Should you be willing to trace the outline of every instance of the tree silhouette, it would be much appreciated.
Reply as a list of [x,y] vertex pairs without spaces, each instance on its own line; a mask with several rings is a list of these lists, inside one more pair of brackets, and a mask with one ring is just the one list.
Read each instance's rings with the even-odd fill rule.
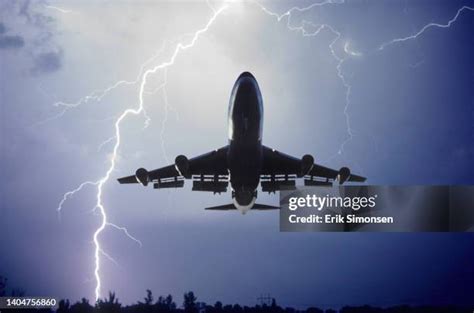
[[243,311],[242,307],[238,304],[234,304],[234,305],[232,309],[233,312],[238,313],[242,313]]
[[183,301],[184,311],[187,313],[196,313],[198,312],[196,302],[197,299],[192,291],[190,291],[184,294],[184,303]]
[[165,304],[168,309],[169,310],[171,311],[176,309],[176,305],[173,300],[173,297],[170,295],[168,295],[165,300]]
[[94,307],[93,306],[89,304],[89,302],[86,298],[82,298],[80,302],[77,302],[71,306],[69,312],[76,313],[91,313],[94,311]]
[[158,299],[158,300],[155,305],[156,312],[161,312],[165,313],[170,312],[174,312],[176,309],[176,305],[173,301],[173,297],[170,295],[169,295],[165,298],[161,296]]
[[118,301],[114,292],[109,292],[109,298],[104,300],[100,299],[97,302],[96,306],[97,310],[102,311],[100,312],[116,313],[121,311],[121,305]]
[[56,313],[64,313],[69,312],[70,308],[70,303],[68,299],[64,300],[60,300],[58,306]]
[[147,296],[143,299],[145,300],[145,305],[151,306],[153,303],[154,298],[153,300],[153,298],[152,291],[148,289],[145,291],[147,292]]
[[[151,290],[147,289],[146,292],[147,293],[145,299],[144,297],[144,302],[138,302],[136,306],[132,306],[133,310],[128,310],[128,311],[148,313],[155,312],[156,310],[156,306],[158,306],[158,302],[155,306],[154,302],[154,298]],[[159,299],[159,300],[163,297],[160,297]]]
[[275,309],[277,306],[275,298],[272,298],[271,307],[273,309]]
[[213,310],[214,308],[213,312],[215,313],[219,313],[223,312],[223,306],[221,302],[219,301],[218,300],[215,304]]
[[[96,305],[93,307],[85,297],[72,305],[68,299],[60,300],[55,312],[49,309],[29,310],[21,310],[26,313],[29,312],[84,313],[98,313],[100,312],[111,313],[196,313],[200,312],[207,313],[324,313],[419,313],[470,313],[474,312],[474,305],[465,307],[447,306],[412,306],[404,305],[381,308],[369,306],[346,306],[338,311],[331,309],[324,311],[315,307],[310,307],[305,310],[299,310],[289,307],[282,309],[273,298],[270,305],[256,305],[252,307],[237,304],[229,305],[224,305],[219,300],[213,306],[200,302],[198,303],[195,294],[191,291],[184,294],[183,309],[177,308],[172,296],[170,295],[163,297],[161,295],[155,303],[151,290],[146,290],[146,296],[143,298],[144,302],[139,302],[133,305],[123,306],[119,302],[114,292],[109,292],[108,298],[97,301]],[[7,278],[0,276],[0,296],[6,296]]]
[[[0,275],[0,297],[7,296],[7,283],[8,279],[7,278]],[[24,296],[26,292],[23,289],[19,288],[13,288],[12,290],[11,288],[10,295],[12,297],[20,297]]]

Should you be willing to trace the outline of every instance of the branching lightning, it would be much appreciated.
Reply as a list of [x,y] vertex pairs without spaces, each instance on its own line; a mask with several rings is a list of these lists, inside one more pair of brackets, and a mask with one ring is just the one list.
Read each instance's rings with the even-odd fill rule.
[[[103,187],[109,180],[116,166],[118,153],[121,143],[121,133],[120,128],[122,123],[128,116],[144,114],[146,128],[150,121],[144,106],[144,96],[162,90],[165,107],[160,136],[162,149],[165,159],[168,159],[165,151],[164,138],[164,133],[170,107],[166,93],[167,69],[174,64],[175,60],[181,52],[194,46],[199,37],[207,31],[219,16],[229,5],[225,5],[218,9],[214,8],[207,2],[213,13],[205,26],[194,33],[189,43],[179,42],[169,60],[156,66],[149,66],[160,54],[162,49],[142,65],[135,80],[119,80],[103,90],[97,90],[75,102],[70,103],[64,102],[56,102],[55,106],[63,108],[60,112],[46,121],[63,116],[69,110],[91,101],[99,102],[108,94],[120,86],[139,85],[137,107],[125,109],[115,121],[114,126],[115,134],[100,145],[99,150],[107,144],[114,142],[110,164],[104,175],[96,181],[87,181],[82,183],[75,189],[65,193],[57,208],[59,214],[65,202],[76,193],[88,186],[93,186],[97,188],[95,210],[100,214],[100,224],[93,234],[95,268],[94,273],[96,283],[95,292],[96,301],[100,298],[102,285],[100,274],[101,264],[101,255],[116,263],[114,259],[103,250],[100,243],[100,235],[107,226],[121,231],[129,238],[142,246],[142,242],[130,234],[126,228],[112,223],[108,219],[103,200]],[[324,30],[328,30],[335,36],[328,46],[329,50],[336,63],[336,72],[345,90],[345,103],[343,112],[345,116],[347,132],[348,137],[340,146],[338,154],[343,154],[345,145],[353,138],[354,134],[350,122],[350,117],[348,112],[352,88],[345,76],[342,68],[346,59],[365,56],[360,52],[352,50],[348,40],[343,45],[344,57],[337,54],[335,45],[342,39],[341,33],[333,26],[326,24],[317,24],[304,19],[299,26],[291,25],[292,12],[304,12],[321,6],[344,4],[343,0],[336,1],[326,0],[322,2],[315,3],[303,8],[293,7],[281,15],[271,11],[259,3],[255,2],[264,13],[274,18],[279,22],[286,18],[286,25],[289,30],[299,32],[305,37],[315,37]],[[424,33],[428,28],[449,28],[464,10],[474,11],[473,7],[463,6],[447,24],[429,23],[416,33],[410,36],[393,39],[382,44],[378,49],[380,51],[391,45],[416,38]],[[160,70],[164,70],[165,82],[152,91],[146,90],[147,78]]]
[[133,236],[128,232],[127,228],[119,226],[110,222],[107,222],[106,226],[110,226],[123,232],[124,232],[124,234],[132,240],[134,241],[141,247],[143,246],[142,242],[138,239]]
[[[166,42],[164,42],[159,50],[152,56],[141,65],[137,75],[134,80],[120,80],[103,89],[94,90],[89,94],[81,98],[74,102],[56,101],[58,102],[53,103],[53,106],[61,108],[59,112],[45,119],[35,123],[33,126],[38,126],[59,118],[63,116],[70,110],[79,107],[92,101],[99,102],[111,92],[119,87],[124,86],[132,86],[138,84],[146,67],[160,56],[164,50]],[[145,109],[143,111],[145,117],[147,117]]]
[[[88,185],[93,185],[97,187],[96,201],[95,210],[97,210],[101,219],[100,225],[93,234],[93,240],[95,248],[94,259],[95,257],[95,266],[94,275],[96,280],[95,297],[97,301],[100,297],[102,284],[100,275],[101,255],[105,256],[115,262],[102,248],[100,242],[100,235],[107,226],[120,230],[128,237],[136,242],[141,246],[142,242],[132,236],[125,227],[118,226],[108,221],[106,210],[103,201],[103,187],[109,180],[116,165],[118,152],[121,142],[121,136],[120,127],[122,122],[130,115],[138,115],[144,113],[144,96],[146,92],[145,88],[149,75],[153,74],[160,70],[165,70],[172,65],[179,54],[183,51],[193,47],[200,36],[207,31],[217,18],[227,7],[227,4],[218,9],[213,9],[213,14],[205,26],[201,29],[195,32],[190,42],[186,44],[182,43],[178,43],[170,59],[154,67],[145,70],[146,65],[151,62],[153,58],[144,63],[139,71],[139,75],[135,81],[130,81],[122,80],[101,91],[96,91],[74,103],[57,102],[56,106],[63,106],[64,110],[54,118],[61,116],[70,108],[76,107],[91,100],[99,101],[112,90],[122,85],[129,85],[139,83],[138,104],[137,108],[129,108],[123,111],[114,123],[115,132],[115,136],[105,141],[105,143],[115,140],[110,164],[104,176],[96,181],[88,181],[83,183],[73,190],[65,193],[58,207],[57,212],[61,211],[65,201],[70,197],[81,190]],[[168,110],[168,103],[166,102],[166,113]],[[163,123],[167,123],[165,118]]]
[[64,203],[72,196],[83,189],[85,187],[89,185],[97,186],[98,184],[98,182],[88,181],[81,183],[77,188],[67,192],[63,195],[63,197],[60,202],[57,208],[58,216],[60,219],[60,214],[63,208]]
[[[336,61],[336,72],[344,87],[345,91],[345,103],[343,113],[345,117],[347,134],[348,135],[347,139],[342,142],[339,149],[338,154],[343,154],[345,146],[354,136],[351,126],[348,111],[352,87],[348,82],[343,72],[342,67],[348,56],[355,57],[362,56],[362,53],[350,50],[348,41],[344,45],[344,51],[347,55],[343,58],[337,54],[334,46],[341,38],[342,34],[333,26],[326,24],[316,24],[310,21],[304,20],[302,21],[300,26],[295,26],[291,25],[291,17],[293,11],[304,12],[310,10],[316,7],[320,7],[328,5],[343,4],[344,0],[335,1],[327,0],[326,1],[314,3],[304,8],[296,7],[291,8],[283,14],[279,14],[271,11],[258,2],[256,2],[263,12],[275,18],[279,23],[286,17],[286,25],[289,30],[300,32],[305,37],[312,37],[316,36],[325,29],[329,30],[336,37],[330,43],[328,47],[332,56]],[[307,25],[315,29],[314,31],[307,30]]]
[[464,6],[457,10],[457,11],[454,17],[448,21],[449,22],[445,24],[435,23],[431,23],[427,24],[423,27],[416,33],[412,35],[405,37],[393,39],[380,45],[378,49],[379,50],[383,50],[387,47],[394,44],[403,42],[415,39],[419,37],[421,35],[427,30],[431,28],[449,28],[457,20],[461,13],[465,10],[474,11],[474,7]]
[[[365,54],[350,49],[350,41],[345,41],[343,48],[346,56],[342,57],[337,54],[334,47],[337,42],[341,39],[341,33],[334,27],[327,24],[314,24],[312,21],[302,20],[300,26],[293,26],[291,23],[292,12],[303,12],[319,7],[336,4],[344,4],[344,0],[333,1],[329,0],[321,1],[302,8],[298,7],[292,7],[283,14],[279,14],[271,11],[258,2],[255,3],[267,14],[275,18],[279,23],[286,17],[286,25],[289,30],[299,32],[305,37],[312,37],[317,35],[324,29],[328,29],[335,35],[335,39],[329,44],[329,49],[333,57],[337,63],[336,68],[337,74],[341,81],[345,89],[345,103],[343,111],[346,122],[347,138],[341,144],[337,153],[338,155],[342,155],[344,152],[345,145],[353,139],[354,133],[350,123],[349,109],[352,87],[348,82],[343,72],[342,68],[344,63],[348,57],[361,57]],[[420,36],[427,30],[431,28],[449,28],[458,18],[464,10],[474,11],[474,7],[462,6],[456,13],[454,17],[449,20],[447,24],[435,23],[434,22],[424,25],[419,31],[412,35],[400,38],[396,38],[381,44],[377,50],[380,51],[391,45],[404,42],[409,40],[416,39]],[[306,26],[312,26],[316,31],[308,31]]]
[[106,258],[117,266],[120,267],[119,263],[111,256],[107,253],[104,250],[100,249],[100,254],[101,254],[106,257]]
[[[99,152],[101,151],[103,147],[112,142],[115,140],[116,140],[116,136],[113,136],[109,138],[104,141],[98,146],[97,151]],[[147,119],[148,121],[148,118]]]

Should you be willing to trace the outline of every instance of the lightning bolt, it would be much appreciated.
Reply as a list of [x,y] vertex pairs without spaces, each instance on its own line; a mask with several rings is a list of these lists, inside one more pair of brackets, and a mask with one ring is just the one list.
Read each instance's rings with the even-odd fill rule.
[[[98,152],[100,152],[101,151],[103,147],[112,142],[115,140],[116,140],[116,136],[113,136],[109,138],[104,141],[98,146],[97,151]],[[149,119],[147,116],[147,120]]]
[[128,232],[127,228],[119,226],[113,223],[109,222],[107,222],[107,226],[109,226],[121,231],[124,232],[125,235],[134,241],[141,247],[143,246],[142,242],[138,239],[133,236]]
[[[352,87],[348,82],[345,76],[342,68],[344,63],[348,57],[359,57],[363,55],[362,53],[351,50],[348,41],[344,44],[344,51],[347,56],[342,57],[337,54],[334,46],[341,38],[342,34],[334,27],[328,24],[316,24],[310,21],[302,20],[301,24],[297,26],[291,24],[291,17],[293,12],[304,12],[312,9],[316,7],[320,7],[328,5],[333,5],[344,4],[344,0],[335,1],[333,0],[327,0],[322,2],[317,2],[302,8],[296,6],[291,8],[284,13],[280,14],[271,11],[258,2],[255,2],[264,13],[275,18],[279,23],[286,17],[286,25],[289,30],[299,32],[305,37],[315,37],[325,29],[329,30],[335,36],[328,46],[330,52],[332,56],[336,61],[336,73],[340,80],[345,90],[345,103],[343,113],[345,117],[347,137],[341,144],[338,150],[339,155],[343,154],[345,145],[353,138],[354,133],[350,123],[350,117],[348,112],[350,101]],[[314,31],[309,31],[307,26],[314,28]],[[335,157],[334,155],[329,160]]]
[[61,8],[56,6],[48,5],[44,5],[45,8],[57,11],[61,13],[65,13],[65,14],[69,13],[73,13],[73,11],[68,9]]
[[418,38],[421,35],[427,30],[431,28],[449,28],[455,22],[456,22],[461,13],[466,10],[473,11],[474,11],[474,7],[464,6],[457,10],[457,11],[454,17],[449,20],[448,23],[444,24],[436,23],[431,23],[427,24],[414,34],[409,36],[400,38],[396,38],[384,43],[379,46],[378,50],[383,50],[387,47],[394,44],[399,43],[400,43]]
[[348,40],[344,45],[344,52],[348,55],[356,57],[357,57],[364,55],[360,52],[355,51],[350,49],[350,44]]
[[[109,180],[116,166],[118,151],[121,144],[121,134],[120,127],[123,121],[130,115],[138,115],[144,113],[144,96],[146,93],[145,87],[149,76],[160,70],[164,70],[173,65],[180,52],[184,51],[194,46],[200,36],[208,30],[218,17],[228,6],[225,5],[218,9],[212,8],[213,14],[205,26],[194,33],[190,42],[186,44],[179,42],[169,60],[151,68],[145,70],[146,64],[150,63],[153,58],[145,62],[140,70],[137,79],[133,81],[122,80],[115,83],[104,90],[96,91],[74,103],[57,102],[55,106],[63,106],[65,109],[58,114],[55,118],[63,115],[68,109],[76,107],[91,100],[99,101],[112,90],[122,85],[130,85],[139,83],[138,104],[137,108],[129,108],[123,111],[114,123],[115,135],[104,142],[104,144],[115,140],[112,155],[109,166],[103,177],[95,181],[87,181],[82,183],[75,189],[65,193],[57,209],[59,213],[62,209],[65,201],[76,193],[80,191],[85,187],[91,185],[96,186],[97,190],[95,210],[100,214],[100,224],[93,235],[95,267],[94,274],[96,282],[95,295],[96,302],[100,298],[102,284],[100,275],[101,261],[101,254],[114,262],[116,261],[102,249],[100,242],[100,235],[107,226],[120,230],[128,237],[141,245],[143,244],[130,234],[126,228],[114,224],[108,221],[107,214],[103,201],[103,187]],[[165,118],[163,124],[165,126],[169,103],[166,100]]]
[[[77,101],[73,102],[58,101],[52,104],[56,107],[60,108],[59,112],[43,120],[41,120],[31,125],[33,127],[42,125],[62,117],[69,111],[79,107],[92,101],[97,102],[101,101],[110,93],[116,89],[122,86],[131,86],[135,85],[139,83],[144,71],[147,66],[158,58],[163,52],[166,46],[166,40],[159,49],[148,59],[141,65],[137,75],[134,80],[120,80],[113,83],[107,87],[103,89],[98,89],[93,91],[89,94],[85,96],[78,99]],[[143,112],[148,121],[149,119],[145,110]],[[147,123],[144,124],[147,126]]]
[[[336,72],[344,87],[345,91],[345,103],[343,111],[346,123],[347,137],[341,144],[337,154],[327,160],[328,161],[339,155],[343,155],[345,146],[354,138],[354,132],[351,126],[349,112],[350,101],[352,88],[344,74],[342,67],[348,57],[361,57],[365,54],[355,51],[350,48],[350,41],[344,42],[343,50],[346,54],[343,58],[337,54],[334,47],[337,42],[341,39],[342,34],[333,26],[326,24],[314,24],[312,21],[302,20],[300,26],[295,26],[291,24],[292,12],[304,12],[312,9],[316,7],[320,7],[328,5],[340,4],[344,4],[344,0],[326,0],[321,2],[317,2],[302,8],[296,6],[291,8],[284,13],[280,14],[271,11],[258,2],[255,2],[264,13],[275,18],[279,23],[286,17],[286,25],[289,30],[299,32],[305,37],[313,37],[317,35],[324,29],[328,29],[335,35],[335,39],[329,44],[329,49],[333,57],[336,61]],[[436,23],[432,22],[427,24],[414,34],[406,37],[396,38],[381,44],[377,50],[381,51],[389,46],[411,40],[416,39],[426,31],[431,28],[449,28],[458,18],[463,11],[474,11],[474,7],[464,6],[458,9],[454,17],[449,20],[446,24]],[[307,26],[313,27],[315,31],[308,31]]]
[[81,183],[77,188],[67,192],[63,195],[63,197],[60,202],[56,210],[58,213],[58,218],[62,217],[61,216],[60,214],[63,208],[63,206],[68,199],[75,194],[79,192],[85,187],[90,185],[97,186],[98,184],[98,182],[91,181],[88,181]]

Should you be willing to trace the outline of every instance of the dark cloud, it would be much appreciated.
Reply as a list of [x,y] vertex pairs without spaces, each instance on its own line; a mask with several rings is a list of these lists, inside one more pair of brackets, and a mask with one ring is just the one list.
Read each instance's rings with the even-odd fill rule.
[[[32,65],[29,72],[34,75],[51,73],[61,68],[62,64],[63,51],[54,38],[55,26],[55,22],[52,17],[44,14],[41,2],[32,2],[29,0],[23,0],[13,3],[0,3],[0,8],[3,12],[7,12],[11,15],[17,17],[7,25],[0,21],[0,49],[9,50],[24,48],[25,54],[30,56]],[[16,30],[13,34],[11,32],[12,28]]]
[[24,46],[24,41],[22,37],[21,36],[17,36],[1,35],[0,38],[0,49],[15,49],[20,48]]
[[0,22],[0,49],[15,49],[23,47],[25,43],[23,37],[16,35],[6,35],[6,28],[4,24]]
[[31,71],[34,74],[39,74],[50,73],[56,71],[61,68],[62,64],[62,56],[63,54],[61,50],[59,51],[52,51],[39,54],[33,58],[34,65]]

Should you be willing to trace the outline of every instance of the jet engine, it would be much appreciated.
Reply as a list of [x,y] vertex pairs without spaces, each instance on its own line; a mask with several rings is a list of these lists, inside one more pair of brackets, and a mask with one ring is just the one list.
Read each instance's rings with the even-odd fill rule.
[[143,186],[147,186],[147,185],[149,181],[149,174],[147,170],[143,168],[138,168],[135,174],[136,178]]
[[340,185],[344,183],[349,178],[351,174],[350,169],[346,167],[342,167],[339,171],[339,172],[337,180],[338,179]]
[[311,170],[314,164],[314,159],[312,155],[307,154],[303,156],[301,160],[301,168],[300,177],[307,175]]
[[175,167],[180,174],[182,176],[186,178],[190,178],[189,171],[189,161],[187,157],[183,155],[178,155],[175,159]]

